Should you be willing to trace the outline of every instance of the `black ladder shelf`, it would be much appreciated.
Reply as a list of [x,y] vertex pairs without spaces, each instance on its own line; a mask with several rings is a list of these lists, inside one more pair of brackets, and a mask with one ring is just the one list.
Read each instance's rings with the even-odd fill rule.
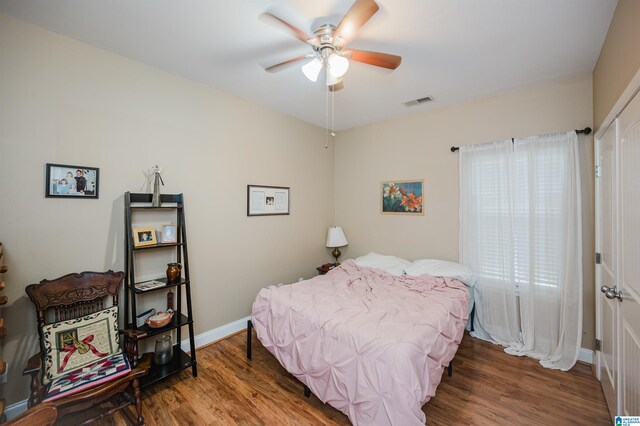
[[[187,368],[191,367],[193,376],[197,378],[197,370],[189,269],[183,194],[161,194],[161,207],[152,207],[152,194],[125,192],[125,248],[126,252],[125,263],[125,323],[127,328],[141,332],[138,339],[150,337],[176,330],[177,340],[173,347],[173,358],[168,364],[160,365],[152,363],[149,373],[140,380],[143,387],[150,385]],[[176,250],[176,256],[177,262],[182,264],[183,275],[179,283],[169,284],[144,291],[134,288],[137,282],[135,272],[135,256],[154,249],[158,250],[165,249]],[[139,247],[135,247],[132,224],[132,212],[137,211],[144,212],[145,210],[160,211],[164,210],[176,212],[176,223],[177,242]],[[147,324],[137,327],[136,317],[138,313],[136,299],[144,294],[169,289],[173,289],[175,293],[175,313],[171,322],[162,328],[150,328]],[[182,326],[188,326],[190,349],[190,355],[181,349]],[[182,311],[183,291],[186,298],[187,311],[185,315]],[[158,280],[166,282],[166,277]]]

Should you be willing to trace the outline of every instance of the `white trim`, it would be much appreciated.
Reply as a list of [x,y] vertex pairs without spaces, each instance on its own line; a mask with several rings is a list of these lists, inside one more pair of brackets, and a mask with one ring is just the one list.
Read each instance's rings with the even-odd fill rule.
[[[595,207],[594,211],[595,223],[595,252],[602,254],[602,226],[600,220],[602,216],[602,208],[601,204],[602,196],[602,180],[596,175],[594,169],[594,183]],[[602,300],[598,298],[602,280],[602,264],[595,263],[594,293],[596,298],[595,305],[595,316],[596,320],[595,327],[595,339],[602,340],[602,323],[600,319],[602,315],[601,310],[601,306]],[[600,137],[594,137],[594,166],[602,168],[601,160],[600,162],[602,138],[608,130],[608,126],[605,126]],[[595,376],[601,382],[601,357],[596,353],[592,361],[595,368]],[[600,175],[603,169],[600,169]]]
[[578,361],[581,361],[585,363],[592,364],[593,364],[593,357],[594,353],[591,349],[581,348],[580,351],[578,358]]
[[26,411],[27,409],[28,400],[24,400],[7,406],[6,405],[4,413],[9,421],[10,420],[18,416]]
[[620,114],[638,92],[640,89],[640,68],[634,76],[611,110],[595,133],[594,137],[597,139],[601,139],[607,129]]
[[[195,337],[195,345],[196,349],[216,341],[243,330],[247,328],[247,321],[252,317],[248,316],[243,318],[216,328],[197,335]],[[190,344],[189,339],[181,340],[181,347],[183,351],[190,352]]]

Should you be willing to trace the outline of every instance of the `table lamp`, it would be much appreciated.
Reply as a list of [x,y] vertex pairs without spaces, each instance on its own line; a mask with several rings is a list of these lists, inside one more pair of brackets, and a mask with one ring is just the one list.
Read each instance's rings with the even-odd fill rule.
[[326,247],[330,248],[334,248],[332,254],[335,258],[335,266],[339,265],[338,259],[341,254],[339,248],[347,245],[348,243],[345,234],[340,226],[335,226],[328,229],[327,239],[326,243]]

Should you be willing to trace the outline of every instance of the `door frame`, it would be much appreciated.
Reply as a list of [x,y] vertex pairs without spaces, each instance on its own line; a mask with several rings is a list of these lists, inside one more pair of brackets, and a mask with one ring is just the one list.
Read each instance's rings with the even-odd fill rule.
[[[594,210],[595,220],[595,234],[594,243],[596,253],[602,253],[602,247],[601,226],[600,219],[602,215],[601,202],[602,193],[601,182],[599,178],[599,168],[603,166],[600,164],[601,146],[601,142],[604,131],[600,137],[594,137],[594,184],[595,194],[594,198],[595,206]],[[595,269],[595,299],[595,336],[596,340],[602,340],[602,315],[601,304],[598,300],[600,292],[602,278],[600,265],[596,262]],[[595,347],[595,374],[597,379],[601,382],[601,351]]]
[[608,128],[631,101],[640,90],[640,68],[638,70],[625,89],[605,119],[597,129],[594,135],[594,140],[600,140]]

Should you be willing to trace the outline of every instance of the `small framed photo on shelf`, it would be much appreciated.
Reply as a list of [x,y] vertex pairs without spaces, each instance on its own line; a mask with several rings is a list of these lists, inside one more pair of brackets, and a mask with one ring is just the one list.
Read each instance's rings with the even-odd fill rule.
[[289,199],[290,187],[285,187],[247,185],[247,216],[283,215],[289,215]]
[[156,230],[153,228],[134,228],[133,231],[134,243],[134,247],[141,247],[155,245],[157,244],[156,235]]
[[99,168],[84,166],[68,165],[47,163],[45,173],[45,197],[50,198],[65,198],[98,199],[99,179]]
[[160,240],[161,243],[175,243],[177,242],[177,238],[176,225],[172,225],[170,224],[168,225],[163,225]]

